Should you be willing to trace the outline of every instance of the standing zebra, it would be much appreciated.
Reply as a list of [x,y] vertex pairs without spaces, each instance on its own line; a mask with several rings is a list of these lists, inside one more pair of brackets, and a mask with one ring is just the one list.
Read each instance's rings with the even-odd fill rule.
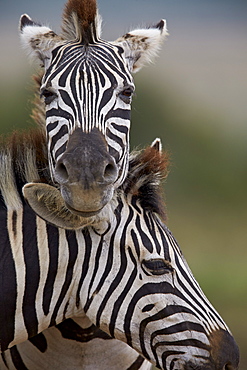
[[[97,12],[96,0],[68,0],[63,16],[62,35],[57,35],[49,28],[36,23],[27,15],[22,16],[20,22],[20,32],[23,45],[32,56],[40,61],[44,71],[41,85],[40,94],[44,101],[46,113],[46,131],[47,135],[49,164],[52,180],[59,188],[66,207],[75,214],[88,218],[99,213],[112,198],[114,190],[124,182],[128,169],[129,134],[130,122],[130,106],[134,89],[132,73],[141,69],[143,65],[152,60],[157,53],[163,40],[167,34],[165,20],[160,21],[154,28],[138,29],[128,33],[114,42],[108,42],[100,39],[101,27],[101,19]],[[38,200],[36,206],[38,214],[43,211]],[[35,193],[31,199],[35,204]]]
[[[1,215],[1,239],[2,243],[0,265],[1,276],[0,303],[0,342],[3,353],[1,368],[34,369],[40,366],[40,361],[55,360],[45,368],[66,368],[65,357],[59,354],[64,340],[56,335],[52,326],[56,325],[64,337],[88,335],[92,340],[87,343],[77,343],[68,349],[74,357],[68,357],[70,362],[81,360],[80,351],[84,351],[85,364],[81,363],[81,368],[90,369],[90,359],[96,354],[101,340],[103,348],[121,348],[124,355],[128,349],[115,340],[126,343],[149,361],[161,369],[178,370],[192,369],[211,370],[235,370],[238,364],[238,349],[225,323],[207,300],[193,276],[174,238],[163,222],[164,214],[159,183],[166,170],[167,159],[157,149],[159,143],[131,157],[128,176],[107,206],[110,210],[107,218],[92,225],[75,231],[54,227],[38,217],[22,199],[22,187],[33,178],[48,184],[51,180],[45,153],[45,137],[41,131],[12,137],[8,144],[3,144],[0,152],[1,168],[0,188],[2,196]],[[124,358],[124,366],[112,363],[114,369],[133,368],[147,368],[147,363],[130,350],[130,358]],[[93,368],[102,368],[105,359],[99,351],[98,364]],[[80,332],[77,321],[90,329]],[[52,351],[56,338],[61,341],[56,350]],[[54,200],[52,190],[48,200]],[[37,348],[31,346],[28,337]],[[68,362],[67,369],[74,368]],[[45,333],[34,337],[46,329]],[[109,340],[109,336],[116,339]]]

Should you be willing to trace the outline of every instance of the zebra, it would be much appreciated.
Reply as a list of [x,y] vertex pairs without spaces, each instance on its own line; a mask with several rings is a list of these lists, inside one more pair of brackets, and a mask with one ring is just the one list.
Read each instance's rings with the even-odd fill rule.
[[[104,207],[111,199],[115,190],[122,184],[126,176],[128,168],[130,116],[130,108],[133,94],[135,89],[132,74],[140,70],[147,63],[153,60],[167,34],[166,21],[162,19],[156,26],[140,29],[136,29],[127,33],[113,42],[108,42],[101,39],[101,18],[98,13],[96,0],[68,0],[64,9],[61,34],[57,34],[48,27],[34,22],[26,13],[20,18],[20,35],[23,46],[31,56],[41,64],[43,73],[40,93],[46,112],[46,120],[42,124],[46,126],[49,166],[53,184],[59,189],[66,207],[72,212],[87,219],[100,213]],[[44,211],[40,203],[36,198],[37,213]],[[35,194],[32,194],[32,200],[35,204]]]
[[[133,153],[130,158],[128,175],[108,205],[108,216],[82,228],[73,230],[57,227],[40,218],[23,199],[32,179],[49,185],[51,180],[46,150],[46,139],[43,129],[32,132],[14,134],[7,143],[3,143],[0,151],[1,229],[1,250],[0,267],[1,275],[0,321],[1,368],[34,369],[40,366],[36,361],[45,361],[57,336],[53,331],[58,329],[66,337],[58,339],[58,348],[51,353],[58,362],[63,343],[74,334],[80,336],[80,323],[87,321],[88,335],[92,334],[89,343],[74,342],[66,364],[62,355],[61,362],[46,368],[71,367],[71,360],[78,360],[80,351],[84,350],[86,365],[81,367],[89,370],[88,361],[97,354],[100,339],[104,348],[122,348],[123,357],[127,350],[130,356],[128,366],[121,368],[148,369],[147,361],[162,369],[177,370],[199,369],[204,370],[237,370],[239,354],[238,348],[227,326],[206,298],[192,274],[173,235],[164,224],[165,214],[160,183],[167,173],[167,155],[160,153],[160,142],[156,141],[144,151]],[[102,368],[105,358],[99,351],[98,368]],[[137,353],[129,352],[125,344],[134,349]],[[49,199],[52,203],[53,195],[51,185]],[[114,363],[112,368],[121,369]]]

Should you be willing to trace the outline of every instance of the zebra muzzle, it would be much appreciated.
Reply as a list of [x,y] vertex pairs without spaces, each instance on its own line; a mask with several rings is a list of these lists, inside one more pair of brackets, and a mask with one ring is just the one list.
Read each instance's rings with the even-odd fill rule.
[[71,212],[69,210],[66,206],[60,191],[56,188],[50,185],[42,183],[27,183],[23,188],[23,194],[25,199],[29,205],[36,214],[47,222],[57,227],[68,229],[79,229],[86,226],[93,225],[95,221],[95,217],[82,217]]
[[102,133],[96,127],[87,134],[78,128],[70,135],[65,152],[59,158],[55,166],[54,179],[59,186],[62,196],[67,207],[70,211],[83,217],[90,217],[99,213],[102,209],[112,198],[114,192],[115,184],[119,175],[119,171],[114,157],[109,154],[106,141]]

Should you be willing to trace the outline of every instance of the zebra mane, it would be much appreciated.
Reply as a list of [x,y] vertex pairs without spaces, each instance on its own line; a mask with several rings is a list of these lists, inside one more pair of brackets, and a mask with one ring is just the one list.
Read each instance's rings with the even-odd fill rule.
[[45,105],[44,101],[40,98],[40,89],[42,82],[42,80],[44,73],[43,69],[40,69],[38,73],[35,75],[33,75],[34,88],[34,92],[33,107],[31,114],[31,117],[34,121],[41,129],[43,128],[45,134],[46,121],[45,112]]
[[70,41],[76,39],[82,40],[83,44],[94,43],[98,39],[100,35],[101,25],[101,19],[97,11],[97,4],[96,0],[68,0],[65,6],[63,15],[62,36],[66,39]]
[[39,128],[32,128],[25,131],[15,131],[8,137],[0,136],[0,153],[1,157],[4,155],[10,159],[12,168],[8,170],[13,173],[17,186],[23,186],[26,182],[37,181],[47,183],[52,183],[48,164],[46,139],[44,130]]
[[159,150],[154,146],[150,146],[140,151],[134,151],[130,154],[129,167],[127,178],[122,186],[126,195],[130,194],[136,197],[140,202],[142,207],[158,214],[165,220],[166,216],[164,200],[164,194],[162,185],[162,181],[168,176],[169,158],[168,152]]

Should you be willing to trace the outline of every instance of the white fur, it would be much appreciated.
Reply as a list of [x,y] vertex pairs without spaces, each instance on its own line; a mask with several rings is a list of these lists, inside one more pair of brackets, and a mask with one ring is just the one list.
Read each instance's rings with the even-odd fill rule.
[[[21,43],[26,52],[30,55],[30,57],[37,60],[42,62],[42,65],[47,63],[51,56],[51,52],[54,47],[64,40],[59,36],[55,34],[50,28],[46,26],[42,26],[35,24],[33,25],[27,25],[22,28],[20,34]],[[31,20],[31,19],[28,15],[24,15],[27,17]],[[49,34],[51,35],[46,35]]]
[[156,147],[159,152],[162,153],[162,143],[160,138],[156,138],[151,144],[151,147]]
[[34,39],[38,39],[38,38],[42,37],[42,35],[47,33],[51,31],[51,29],[45,26],[36,26],[27,25],[29,26],[25,26],[20,34],[21,43],[23,47],[28,54],[31,54],[31,56],[36,53],[32,47],[31,45],[31,41]]
[[24,27],[21,33],[21,40],[25,47],[25,43],[29,43],[32,38],[36,38],[39,37],[39,36],[49,32],[52,31],[49,27],[44,26],[32,25],[28,25]]
[[[62,35],[66,40],[71,41],[76,40],[74,39],[79,39],[82,37],[78,18],[77,14],[73,12],[70,18],[66,18],[63,20]],[[97,10],[97,13],[95,19],[96,33],[96,37],[98,40],[101,36],[102,23],[102,19],[100,15]]]
[[[158,27],[148,28],[143,28],[136,29],[121,37],[114,42],[113,43],[123,47],[126,61],[131,72],[138,72],[144,65],[153,61],[160,49],[162,42],[168,34],[165,20],[163,20],[164,24],[162,30]],[[43,65],[47,66],[51,57],[51,52],[54,47],[65,41],[64,39],[71,40],[79,37],[79,23],[76,15],[74,12],[70,19],[64,20],[62,37],[57,35],[47,26],[41,26],[36,24],[24,26],[21,30],[21,41],[23,46],[28,52],[30,56],[41,61]],[[101,31],[101,18],[99,14],[97,14],[96,19],[97,37],[100,37]],[[31,20],[30,16],[24,15],[27,17]]]
[[152,62],[157,55],[160,49],[162,43],[167,35],[168,35],[166,21],[163,19],[164,25],[162,29],[157,28],[153,28],[137,29],[127,33],[128,37],[125,35],[116,40],[115,43],[120,45],[124,48],[125,56],[130,69],[132,72],[136,72],[140,70],[145,64]]
[[142,37],[145,36],[149,37],[150,38],[156,38],[163,34],[163,36],[164,36],[168,35],[167,28],[167,23],[165,19],[163,19],[164,25],[163,29],[160,30],[159,28],[142,28],[133,30],[129,32],[130,34]]

